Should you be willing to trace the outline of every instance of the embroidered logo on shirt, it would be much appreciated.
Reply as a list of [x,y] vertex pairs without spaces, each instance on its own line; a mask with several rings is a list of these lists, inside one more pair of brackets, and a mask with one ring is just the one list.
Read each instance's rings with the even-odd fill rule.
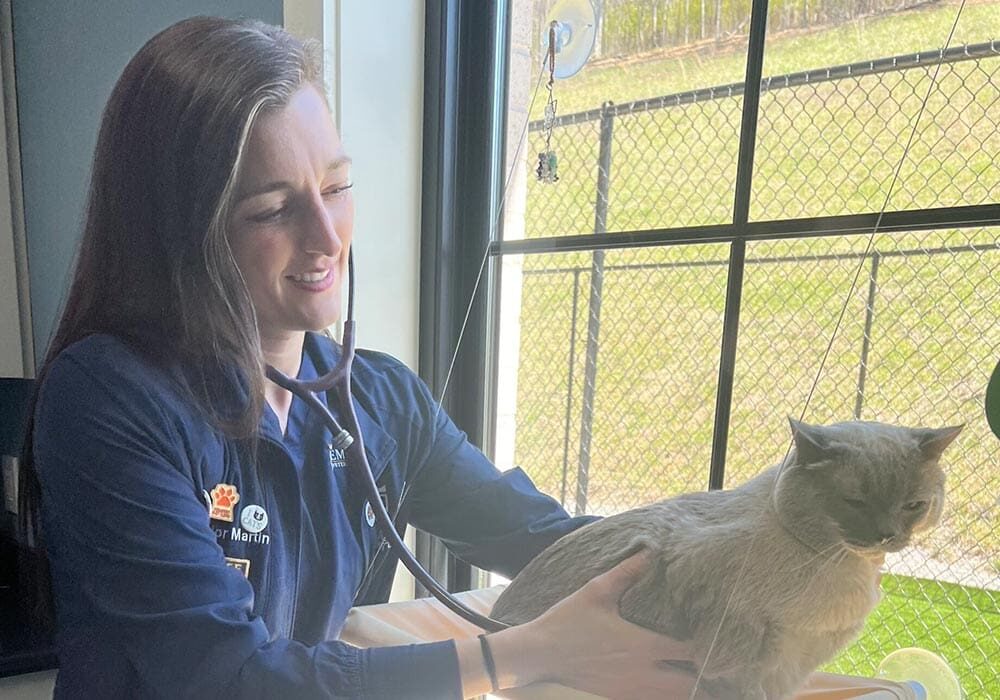
[[235,486],[229,484],[221,483],[215,486],[210,493],[211,501],[210,518],[229,522],[233,522],[234,518],[234,511],[236,504],[240,498],[239,494]]
[[241,510],[240,523],[245,530],[251,533],[258,533],[262,531],[267,527],[268,521],[268,517],[266,512],[263,507],[252,503]]
[[225,557],[225,561],[226,565],[239,571],[243,574],[245,578],[249,578],[249,572],[251,563],[249,559],[242,559],[229,557]]
[[345,450],[341,449],[337,449],[330,445],[329,448],[330,464],[331,468],[344,468],[346,464]]

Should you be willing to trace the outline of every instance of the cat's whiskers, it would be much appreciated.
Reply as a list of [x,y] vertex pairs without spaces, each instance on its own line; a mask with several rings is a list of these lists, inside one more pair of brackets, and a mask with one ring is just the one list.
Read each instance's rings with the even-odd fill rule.
[[803,592],[808,591],[819,574],[823,572],[824,568],[831,564],[835,567],[844,561],[845,551],[842,549],[838,549],[825,559],[825,561],[815,568],[812,574],[803,586]]
[[[841,542],[835,542],[820,550],[812,550],[816,553],[797,566],[788,570],[788,573],[793,573],[801,569],[812,565],[815,560],[822,557],[826,557],[830,550],[837,550],[833,555],[845,553],[845,545]],[[831,560],[827,559],[827,561],[820,565],[819,570]]]
[[886,551],[883,546],[875,546],[865,547],[845,542],[844,547],[855,555],[867,559],[873,559],[884,558]]

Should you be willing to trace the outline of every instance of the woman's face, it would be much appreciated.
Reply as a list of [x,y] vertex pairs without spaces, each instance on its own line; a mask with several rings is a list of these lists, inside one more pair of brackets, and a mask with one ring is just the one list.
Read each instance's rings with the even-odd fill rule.
[[346,155],[325,102],[315,88],[307,86],[300,89],[283,109],[261,114],[251,131],[237,180],[235,202],[229,222],[229,241],[239,268],[246,281],[256,311],[262,340],[278,339],[306,330],[320,330],[338,321],[341,308],[341,291],[352,234],[354,211],[349,174],[350,159]]

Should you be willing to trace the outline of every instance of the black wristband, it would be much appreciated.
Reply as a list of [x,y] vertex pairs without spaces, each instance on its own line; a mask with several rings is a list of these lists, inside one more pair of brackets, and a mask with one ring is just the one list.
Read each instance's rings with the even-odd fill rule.
[[478,638],[480,642],[484,662],[492,687],[492,692],[498,692],[500,689],[497,677],[495,662],[487,639],[487,634],[480,634]]

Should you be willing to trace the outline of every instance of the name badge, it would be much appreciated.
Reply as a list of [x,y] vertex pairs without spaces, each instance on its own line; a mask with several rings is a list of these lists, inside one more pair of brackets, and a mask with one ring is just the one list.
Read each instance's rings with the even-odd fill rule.
[[225,557],[226,565],[239,571],[243,574],[245,578],[249,577],[250,566],[251,562],[247,559],[242,559],[230,557]]

